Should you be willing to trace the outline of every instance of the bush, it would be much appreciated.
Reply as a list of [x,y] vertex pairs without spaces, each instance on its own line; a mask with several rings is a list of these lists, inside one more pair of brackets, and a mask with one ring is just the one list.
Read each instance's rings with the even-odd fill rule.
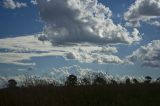
[[93,85],[105,85],[106,83],[105,76],[103,74],[99,73],[100,74],[95,75],[95,77],[93,81]]
[[131,82],[129,78],[126,79],[126,84],[129,84],[127,85],[131,84]]
[[16,88],[17,83],[14,79],[10,79],[9,81],[8,79],[8,88]]
[[77,77],[74,75],[70,75],[67,77],[67,81],[66,79],[65,85],[69,86],[73,86],[77,85]]
[[152,78],[150,76],[146,76],[145,79],[144,83],[145,82],[147,84],[149,84],[151,82]]
[[137,79],[135,78],[134,77],[133,82],[134,84],[138,84],[139,83]]
[[90,85],[91,83],[89,79],[85,78],[84,78],[81,80],[81,84],[84,85]]

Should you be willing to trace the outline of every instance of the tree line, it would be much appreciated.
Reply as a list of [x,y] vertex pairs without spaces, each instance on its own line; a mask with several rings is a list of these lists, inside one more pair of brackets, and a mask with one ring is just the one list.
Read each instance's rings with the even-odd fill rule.
[[[30,79],[23,82],[24,84],[21,86],[24,87],[41,86],[47,85],[62,86],[75,86],[92,85],[99,86],[104,85],[108,85],[110,84],[115,85],[122,84],[122,83],[118,83],[115,79],[106,80],[105,75],[101,73],[97,73],[99,74],[92,75],[92,79],[91,76],[86,77],[82,78],[79,80],[76,75],[72,75],[72,74],[68,76],[64,82],[64,84],[59,84],[58,82],[54,81],[52,83],[48,83],[47,81],[40,79]],[[123,84],[129,85],[132,84],[145,84],[156,83],[160,83],[160,78],[157,78],[156,81],[152,82],[152,77],[148,76],[146,76],[143,82],[139,82],[136,78],[130,79],[131,78],[126,78],[124,82],[123,83]],[[7,87],[10,88],[16,88],[17,86],[17,81],[15,79],[12,79],[8,80],[8,82]]]

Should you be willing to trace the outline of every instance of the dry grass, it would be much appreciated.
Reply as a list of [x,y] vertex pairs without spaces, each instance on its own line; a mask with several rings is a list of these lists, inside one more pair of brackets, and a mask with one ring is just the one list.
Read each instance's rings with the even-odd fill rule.
[[152,84],[146,84],[140,83],[142,84],[116,84],[118,85],[111,84],[95,86],[96,85],[75,86],[59,86],[59,87],[52,85],[40,85],[38,86],[9,89],[4,89],[0,90],[0,106],[160,106],[160,84],[156,83]]

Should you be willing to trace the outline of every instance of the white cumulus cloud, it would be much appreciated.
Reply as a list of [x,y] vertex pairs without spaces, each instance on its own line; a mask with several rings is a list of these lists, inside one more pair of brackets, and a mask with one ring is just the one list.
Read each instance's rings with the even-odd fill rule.
[[147,24],[150,20],[155,19],[155,22],[151,25],[155,25],[153,24],[157,25],[157,24],[156,20],[160,19],[160,0],[136,0],[134,4],[132,4],[127,12],[125,12],[124,17],[127,22],[128,20],[127,25],[129,26],[133,26],[135,27],[140,26],[140,22],[142,21],[143,22],[147,22]]
[[142,63],[142,66],[157,68],[160,68],[160,40],[155,40],[145,46],[142,46],[135,51],[129,56],[127,57],[129,61],[133,62],[134,63],[138,62]]
[[2,5],[6,8],[10,9],[14,9],[18,8],[27,7],[27,4],[22,2],[18,2],[15,0],[3,0],[3,4],[5,5]]
[[[0,63],[16,64],[21,65],[29,65],[35,63],[25,63],[21,61],[27,60],[31,60],[32,57],[49,56],[62,56],[66,59],[73,59],[77,60],[81,62],[93,63],[107,63],[122,64],[126,62],[119,57],[114,54],[118,52],[117,47],[111,47],[111,45],[126,44],[132,44],[141,40],[140,32],[135,28],[130,32],[126,28],[119,24],[115,25],[111,18],[112,17],[112,13],[110,9],[101,3],[97,0],[31,0],[32,3],[37,3],[40,15],[41,20],[44,24],[44,29],[41,34],[39,34],[38,38],[33,36],[34,35],[10,38],[0,39]],[[15,4],[18,2],[11,0]],[[11,1],[7,0],[5,1]]]
[[126,28],[119,24],[118,25],[114,24],[114,23],[111,18],[112,14],[111,10],[97,0],[52,0],[48,1],[44,0],[38,0],[37,2],[39,7],[40,15],[42,21],[45,25],[43,33],[44,33],[43,38],[50,41],[54,44],[78,43],[86,42],[90,43],[99,44],[105,44],[105,45],[110,43],[117,44],[122,43],[127,44],[131,44],[140,40],[141,38],[139,33],[137,29],[134,29],[133,32],[129,32]]
[[35,0],[31,0],[31,2],[33,5],[37,5],[37,1]]
[[102,64],[106,63],[122,64],[126,62],[125,61],[121,59],[117,56],[116,56],[111,53],[116,53],[117,51],[118,50],[114,47],[107,47],[109,48],[105,47],[106,48],[102,47],[101,49],[97,50],[92,50],[88,51],[90,50],[87,51],[80,48],[77,50],[75,49],[74,51],[70,52],[67,53],[65,57],[67,59],[73,59],[77,60],[81,62],[94,63],[101,63],[99,64],[104,63]]

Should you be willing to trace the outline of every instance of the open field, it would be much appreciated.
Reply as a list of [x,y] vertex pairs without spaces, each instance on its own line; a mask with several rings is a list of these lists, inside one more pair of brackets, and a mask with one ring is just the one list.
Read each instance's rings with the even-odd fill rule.
[[119,84],[117,85],[109,84],[107,85],[101,85],[97,86],[95,85],[75,86],[61,86],[57,87],[52,85],[41,86],[20,88],[9,89],[4,89],[0,90],[0,106],[160,106],[160,84],[133,84],[129,85],[125,84]]

